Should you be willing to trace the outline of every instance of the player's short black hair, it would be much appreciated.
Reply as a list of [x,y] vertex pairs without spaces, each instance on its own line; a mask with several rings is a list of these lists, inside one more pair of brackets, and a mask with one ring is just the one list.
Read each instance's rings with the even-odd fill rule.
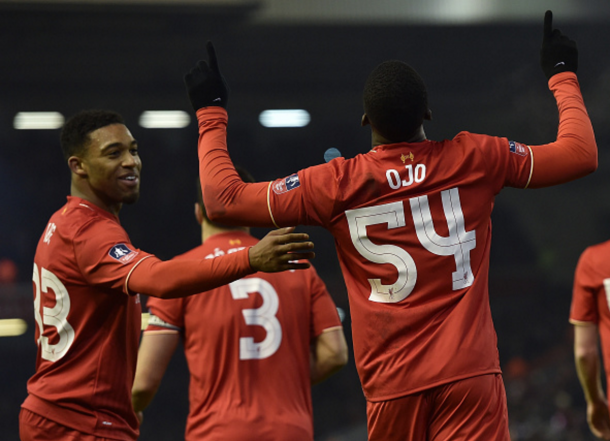
[[[241,228],[241,226],[231,226],[211,221],[207,215],[206,209],[203,200],[202,191],[201,186],[200,179],[197,179],[197,186],[198,202],[202,209],[202,213],[204,218],[209,222],[214,225],[224,228]],[[256,182],[252,175],[244,168],[238,165],[235,165],[235,168],[242,181],[252,183]]]
[[428,106],[427,90],[423,81],[417,72],[410,66],[402,61],[390,60],[382,63],[375,68],[366,80],[363,93],[363,100],[364,110],[372,126],[384,137],[395,142],[407,140],[423,122]]
[[90,141],[89,134],[98,129],[113,124],[125,124],[122,116],[116,112],[107,110],[97,110],[84,110],[74,115],[67,120],[62,129],[60,135],[60,142],[65,160],[72,156],[82,154],[85,148]]

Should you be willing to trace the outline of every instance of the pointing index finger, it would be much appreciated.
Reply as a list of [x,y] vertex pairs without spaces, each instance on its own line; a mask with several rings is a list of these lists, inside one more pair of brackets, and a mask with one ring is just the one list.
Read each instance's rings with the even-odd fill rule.
[[553,19],[552,11],[548,10],[547,10],[545,14],[544,21],[544,25],[543,36],[548,39],[551,35],[552,31],[552,17]]
[[215,49],[212,42],[208,41],[206,45],[206,47],[208,54],[210,68],[211,68],[213,72],[219,73],[219,71],[217,59]]

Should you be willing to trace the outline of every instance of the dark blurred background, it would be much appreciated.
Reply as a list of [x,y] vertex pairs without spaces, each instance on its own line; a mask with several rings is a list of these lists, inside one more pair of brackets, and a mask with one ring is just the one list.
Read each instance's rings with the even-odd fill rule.
[[[470,0],[300,1],[296,0],[56,1],[0,1],[0,318],[23,318],[28,330],[18,337],[0,337],[0,440],[18,440],[18,414],[35,361],[34,321],[32,310],[31,271],[36,244],[51,214],[63,204],[69,191],[69,173],[59,149],[58,130],[17,130],[14,125],[17,112],[56,111],[67,117],[85,108],[109,108],[122,113],[139,144],[144,165],[141,198],[135,206],[124,206],[120,218],[135,245],[166,260],[199,244],[199,230],[192,214],[197,174],[197,129],[181,77],[205,54],[205,40],[214,40],[223,72],[231,88],[229,103],[229,146],[234,161],[247,167],[258,181],[274,179],[324,161],[324,151],[333,146],[348,158],[370,149],[369,129],[360,127],[362,86],[370,70],[386,59],[402,59],[416,68],[427,83],[433,120],[425,125],[427,137],[438,140],[455,136],[460,130],[504,136],[526,144],[542,144],[555,140],[558,114],[538,61],[544,10],[553,9],[556,26],[577,41],[580,55],[579,79],[599,145],[599,170],[593,175],[559,187],[539,190],[505,189],[497,198],[494,214],[490,296],[508,397],[512,440],[590,440],[583,400],[572,361],[572,331],[568,321],[573,271],[580,253],[588,245],[610,239],[609,157],[610,67],[610,3],[591,0],[534,1]],[[322,229],[300,228],[313,236],[317,250],[316,266],[336,302],[346,313],[344,324],[350,346],[351,362],[342,372],[313,389],[316,441],[365,440],[365,403],[354,366],[348,302],[331,236]],[[182,354],[176,354],[153,405],[146,411],[141,440],[150,441],[181,439],[187,408],[188,373]],[[305,109],[312,116],[309,125],[299,128],[266,128],[259,123],[259,114],[266,109]],[[149,129],[139,126],[140,115],[147,110],[183,110],[192,117],[189,126],[175,129]],[[256,229],[259,238],[266,230]]]

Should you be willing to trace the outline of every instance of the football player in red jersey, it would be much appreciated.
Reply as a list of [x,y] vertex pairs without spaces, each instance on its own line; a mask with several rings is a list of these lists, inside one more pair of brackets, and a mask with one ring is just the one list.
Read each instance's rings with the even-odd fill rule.
[[273,231],[260,242],[229,255],[211,259],[163,261],[133,245],[119,222],[118,215],[123,203],[134,203],[138,199],[142,164],[138,152],[138,145],[118,113],[106,111],[84,111],[71,118],[62,129],[61,142],[65,158],[71,171],[71,193],[66,204],[51,217],[37,247],[33,267],[34,312],[37,325],[35,336],[38,347],[36,371],[28,382],[28,396],[22,405],[20,416],[20,436],[22,441],[71,439],[78,440],[135,440],[138,435],[138,421],[131,405],[131,389],[135,372],[141,321],[140,293],[158,297],[181,297],[214,288],[258,271],[274,271],[309,268],[307,262],[295,263],[294,259],[314,257],[306,234],[291,233],[291,229]]
[[226,146],[228,88],[219,70],[213,45],[208,45],[209,62],[201,61],[184,77],[189,96],[198,118],[200,175],[208,216],[213,220],[248,222],[252,226],[307,224],[325,227],[333,234],[350,301],[355,359],[366,399],[369,440],[436,440],[503,441],[509,439],[506,399],[500,368],[496,335],[490,311],[488,295],[488,275],[491,239],[491,214],[496,196],[504,187],[535,188],[557,185],[585,176],[597,169],[597,146],[576,75],[578,55],[575,43],[552,26],[552,13],[545,14],[540,62],[560,112],[557,139],[545,145],[528,145],[493,136],[461,132],[451,140],[433,141],[426,138],[422,123],[430,116],[425,85],[413,68],[400,61],[386,61],[373,70],[365,84],[363,125],[371,125],[372,149],[351,159],[337,158],[325,164],[304,169],[284,179],[266,183],[244,183],[234,171]]
[[[135,411],[140,413],[152,401],[178,342],[182,339],[190,373],[189,400],[190,404],[184,440],[239,441],[247,439],[268,440],[312,441],[314,434],[310,384],[319,382],[339,370],[347,361],[347,346],[336,308],[322,281],[312,267],[304,271],[269,274],[257,273],[200,295],[177,299],[148,298],[148,304],[151,317],[140,346],[132,399]],[[207,258],[228,254],[257,242],[246,227],[229,227],[209,220],[201,201],[195,207],[197,219],[201,226],[203,244],[175,259]],[[244,182],[254,182],[245,170],[238,170]]]
[[[610,416],[607,398],[601,378],[602,365],[605,366],[606,385],[610,379],[610,254],[610,240],[587,248],[581,255],[575,272],[572,302],[570,314],[570,321],[574,326],[574,354],[577,373],[583,390],[587,405],[587,420],[592,433],[598,438],[610,440]],[[599,343],[601,339],[602,362],[599,353]]]

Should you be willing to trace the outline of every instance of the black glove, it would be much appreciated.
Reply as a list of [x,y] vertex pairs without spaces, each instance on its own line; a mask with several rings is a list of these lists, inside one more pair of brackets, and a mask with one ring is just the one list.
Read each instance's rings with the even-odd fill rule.
[[552,11],[546,11],[544,21],[544,26],[542,47],[540,53],[540,61],[542,69],[548,80],[557,73],[569,71],[576,73],[578,66],[578,51],[575,42],[564,35],[557,29],[552,29]]
[[202,60],[198,61],[196,66],[188,73],[184,76],[184,80],[191,103],[195,111],[201,108],[211,106],[218,106],[226,108],[227,104],[229,91],[226,82],[220,72],[218,66],[215,50],[211,41],[207,41],[206,48],[208,53],[209,63]]

